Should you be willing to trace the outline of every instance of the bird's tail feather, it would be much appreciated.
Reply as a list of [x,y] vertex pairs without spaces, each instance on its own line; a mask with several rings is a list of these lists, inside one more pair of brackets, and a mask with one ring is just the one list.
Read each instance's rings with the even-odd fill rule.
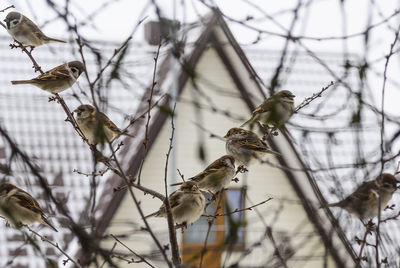
[[244,126],[253,122],[253,117],[250,118],[250,119],[245,122],[241,125],[240,126],[240,127],[244,127]]
[[29,80],[19,80],[15,81],[11,81],[11,82],[13,85],[22,84],[29,84],[33,81]]
[[179,183],[170,184],[170,186],[177,186],[183,184],[183,182],[179,182]]
[[130,134],[125,131],[125,133],[124,131],[121,135],[127,136],[133,138],[136,136],[132,134]]
[[113,139],[115,139],[121,136],[127,136],[133,138],[136,136],[132,134],[129,134],[127,129],[122,129],[124,130],[119,130],[119,134]]
[[144,217],[145,219],[155,216],[160,212],[158,211],[155,212],[150,214]]
[[266,150],[265,152],[279,156],[281,156],[281,153],[275,151],[270,149]]
[[68,43],[65,41],[53,38],[48,38],[48,41],[51,42],[55,42]]
[[54,231],[58,232],[58,230],[50,223],[48,219],[43,216],[42,217],[43,224],[47,225],[48,226],[54,230]]

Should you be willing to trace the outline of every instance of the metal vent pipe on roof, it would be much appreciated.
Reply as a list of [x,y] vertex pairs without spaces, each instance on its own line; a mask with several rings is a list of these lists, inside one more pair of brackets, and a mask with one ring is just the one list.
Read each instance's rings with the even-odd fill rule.
[[159,45],[159,43],[163,40],[169,40],[171,35],[171,33],[177,32],[180,28],[181,26],[179,21],[177,20],[172,20],[164,18],[160,18],[162,19],[159,21],[151,21],[147,22],[144,26],[144,30],[145,40],[151,45]]

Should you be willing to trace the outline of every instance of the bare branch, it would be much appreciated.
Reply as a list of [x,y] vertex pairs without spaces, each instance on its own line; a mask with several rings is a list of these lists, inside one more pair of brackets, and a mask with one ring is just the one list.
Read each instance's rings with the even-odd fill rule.
[[152,100],[154,89],[156,85],[156,81],[157,65],[159,54],[162,42],[160,42],[160,43],[157,50],[156,55],[154,58],[154,63],[153,74],[152,83],[148,100],[147,99],[148,105],[147,116],[147,120],[145,128],[145,139],[143,143],[145,149],[147,150],[148,143],[149,139],[149,125],[151,117],[151,113],[150,115],[152,104]]
[[138,263],[143,262],[147,264],[149,266],[153,268],[155,268],[155,266],[154,266],[150,263],[143,257],[135,252],[125,244],[116,237],[115,235],[111,234],[110,236],[112,237],[119,243],[133,254],[140,259],[134,263]]
[[[179,251],[179,247],[177,242],[175,226],[174,225],[174,219],[172,214],[170,205],[168,197],[163,200],[165,205],[167,216],[168,225],[169,233],[169,237],[171,246],[172,256],[172,260],[175,266],[179,266],[181,263],[181,259]],[[173,112],[171,118],[171,128],[172,128],[169,146],[168,151],[166,155],[166,160],[164,174],[164,181],[165,193],[167,197],[168,195],[168,185],[167,180],[168,168],[169,158],[172,148],[173,141],[175,129],[174,122],[174,115],[176,106],[176,102],[173,108]]]
[[302,103],[295,108],[295,112],[296,112],[301,109],[308,105],[314,100],[319,97],[321,97],[321,94],[329,88],[334,85],[334,82],[332,80],[327,86],[322,88],[319,92],[315,93],[310,97],[308,97],[305,99],[304,99]]
[[228,213],[219,213],[212,215],[204,215],[202,216],[209,217],[214,217],[227,216],[240,212],[248,210],[250,211],[254,208],[266,203],[274,198],[269,198],[265,200],[249,207],[241,209],[236,208],[236,209]]
[[30,228],[29,226],[25,225],[25,226],[30,232],[39,237],[42,241],[46,242],[51,245],[64,255],[68,259],[63,261],[64,265],[68,263],[67,262],[71,261],[76,267],[82,267],[81,265],[70,256],[56,243],[50,240],[46,237],[41,235],[35,231]]
[[3,12],[9,9],[14,8],[16,7],[14,5],[10,5],[12,6],[9,6],[1,10],[0,11],[1,12]]

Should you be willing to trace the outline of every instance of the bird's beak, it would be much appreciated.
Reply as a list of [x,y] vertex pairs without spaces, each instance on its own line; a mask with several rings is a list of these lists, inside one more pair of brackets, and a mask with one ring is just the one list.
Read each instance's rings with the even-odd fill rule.
[[293,94],[290,96],[293,98],[297,97]]
[[80,111],[79,109],[76,109],[72,112],[75,113],[79,116],[81,112]]
[[198,190],[198,186],[197,185],[193,185],[195,186],[192,186],[191,191],[197,191]]
[[226,134],[223,138],[227,139],[228,138]]

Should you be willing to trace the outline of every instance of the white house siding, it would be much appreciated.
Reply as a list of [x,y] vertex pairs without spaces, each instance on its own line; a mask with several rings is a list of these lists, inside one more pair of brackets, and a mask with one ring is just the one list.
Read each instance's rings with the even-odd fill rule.
[[[282,170],[266,165],[255,163],[246,175],[239,175],[240,183],[231,185],[236,187],[243,184],[247,175],[248,195],[254,204],[273,196],[273,200],[257,208],[258,212],[263,216],[264,220],[260,220],[255,211],[246,211],[246,247],[254,242],[261,239],[265,231],[265,224],[271,226],[275,238],[279,243],[280,233],[284,233],[290,238],[290,244],[296,253],[288,262],[288,267],[323,267],[325,251],[323,244],[313,225],[309,221],[299,199]],[[197,111],[190,102],[195,99],[206,107],[210,104],[197,94],[189,80],[180,97],[182,101],[178,103],[176,110],[177,118],[176,127],[177,147],[177,166],[186,178],[193,176],[215,159],[225,154],[225,143],[215,138],[208,138],[209,134],[201,131],[195,124]],[[197,64],[196,71],[200,76],[206,78],[209,83],[204,83],[201,78],[197,80],[199,87],[220,110],[227,110],[244,118],[249,116],[249,109],[243,100],[239,98],[239,93],[233,81],[214,49],[207,49]],[[120,239],[135,252],[146,255],[157,248],[151,238],[146,232],[136,232],[143,224],[129,194],[126,194],[106,233],[118,235],[123,234],[127,236]],[[170,120],[167,120],[159,133],[146,159],[142,173],[142,185],[164,193],[164,169],[171,131]],[[273,247],[267,237],[260,246],[254,248],[250,255],[243,257],[240,252],[234,252],[227,261],[226,266],[241,258],[240,265],[244,267],[257,266],[265,266],[273,253]],[[241,122],[229,118],[209,109],[202,109],[203,127],[220,136],[224,136],[231,127],[239,126]],[[160,200],[135,190],[136,196],[140,199],[142,208],[145,214],[155,211],[161,204]],[[163,245],[168,243],[167,223],[165,219],[152,218],[148,220]],[[205,142],[205,149],[207,161],[203,163],[199,160],[197,146],[199,135],[203,135]],[[249,76],[234,53],[230,53],[230,59],[234,62],[235,68],[241,76]],[[210,83],[214,84],[229,94],[220,94],[206,85]],[[255,87],[248,81],[245,86],[262,99]],[[111,248],[114,244],[114,239],[109,239],[102,247]],[[124,248],[118,245],[113,252],[128,252]],[[335,267],[332,259],[328,256],[328,267]],[[146,267],[146,264],[136,264],[135,267]],[[162,263],[154,263],[159,267],[163,267]],[[278,163],[270,157],[271,162]],[[248,199],[246,205],[251,205]],[[282,151],[283,156],[288,152]],[[132,267],[127,264],[121,266]]]

